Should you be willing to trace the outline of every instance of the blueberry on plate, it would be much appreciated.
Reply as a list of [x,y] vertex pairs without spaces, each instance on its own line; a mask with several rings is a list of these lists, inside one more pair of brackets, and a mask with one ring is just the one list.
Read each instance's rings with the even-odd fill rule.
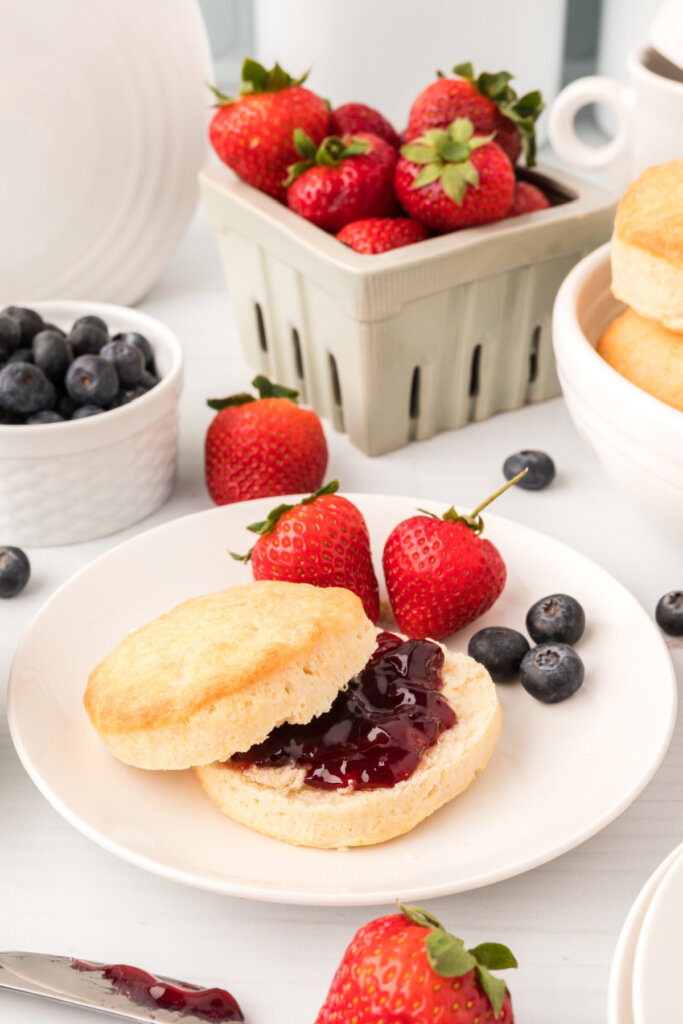
[[107,333],[100,328],[93,325],[84,324],[74,328],[67,337],[75,356],[90,355],[97,355],[109,339]]
[[104,407],[114,399],[119,389],[118,377],[113,364],[97,355],[87,354],[79,356],[73,360],[67,371],[65,379],[65,387],[70,397],[77,403],[82,405],[91,404]]
[[117,372],[121,386],[125,389],[133,387],[139,383],[145,368],[144,358],[140,349],[123,341],[110,341],[100,350],[100,356],[112,362]]
[[530,649],[521,662],[520,671],[520,681],[525,690],[536,699],[544,703],[557,703],[569,698],[580,688],[584,679],[584,667],[581,658],[570,645],[562,643],[545,643]]
[[56,392],[54,386],[48,379],[40,368],[29,362],[8,362],[0,372],[0,406],[11,412],[29,414],[53,407],[56,401]]
[[494,680],[499,682],[512,680],[517,677],[522,660],[530,648],[528,641],[521,633],[508,627],[495,626],[484,628],[475,633],[469,641],[467,654],[484,666]]
[[10,316],[6,314],[0,314],[0,362],[4,362],[21,344],[21,332],[19,323]]
[[72,331],[83,326],[92,327],[96,327],[106,335],[108,335],[108,327],[105,321],[100,317],[96,315],[86,315],[77,319],[72,326]]
[[526,617],[526,628],[535,643],[554,641],[567,644],[575,644],[581,637],[585,629],[585,613],[578,601],[569,595],[558,593],[543,598],[536,602],[529,610]]
[[657,604],[655,612],[655,617],[658,624],[665,633],[672,636],[683,636],[683,591],[671,591],[662,597]]
[[553,460],[544,452],[533,450],[523,450],[509,456],[505,461],[503,467],[503,472],[506,479],[510,480],[526,468],[528,472],[514,485],[522,488],[532,490],[542,489],[551,483],[555,475],[555,468]]
[[41,316],[33,310],[23,307],[13,306],[9,306],[2,310],[2,314],[11,316],[18,323],[21,334],[21,344],[24,346],[29,346],[34,336],[45,327]]
[[3,545],[0,549],[0,598],[10,598],[19,593],[26,585],[30,576],[30,565],[29,560],[24,551],[17,547]]
[[34,336],[32,346],[33,363],[40,368],[52,382],[61,382],[73,358],[73,352],[70,345],[65,336],[49,328],[40,332]]
[[120,341],[130,344],[138,348],[142,353],[145,363],[145,368],[152,373],[155,373],[154,352],[151,344],[145,336],[137,332],[120,332],[114,336],[113,340]]

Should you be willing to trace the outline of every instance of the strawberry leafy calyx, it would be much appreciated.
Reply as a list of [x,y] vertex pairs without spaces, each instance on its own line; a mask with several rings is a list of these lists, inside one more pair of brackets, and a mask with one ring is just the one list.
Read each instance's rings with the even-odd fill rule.
[[545,106],[540,90],[533,90],[520,98],[510,83],[513,77],[508,71],[494,73],[484,72],[475,78],[473,65],[470,61],[455,66],[451,72],[471,83],[481,94],[494,102],[502,114],[514,123],[518,129],[527,166],[534,166],[536,154],[535,123]]
[[423,509],[417,509],[425,515],[448,522],[461,522],[471,529],[477,536],[483,532],[484,524],[480,514],[482,510],[508,489],[519,481],[529,471],[527,466],[517,474],[507,481],[469,514],[459,514],[453,505],[441,516]]
[[273,383],[263,375],[257,375],[252,381],[252,386],[256,388],[259,396],[254,396],[248,393],[244,392],[220,399],[207,399],[207,405],[211,408],[218,411],[228,407],[240,406],[266,398],[285,398],[297,404],[298,400],[298,391]]
[[439,128],[429,129],[423,135],[401,147],[401,156],[422,167],[411,184],[411,189],[420,189],[439,180],[446,195],[457,205],[461,205],[467,188],[479,186],[479,173],[470,160],[473,151],[491,142],[494,136],[475,135],[473,123],[467,118],[457,118],[445,129]]
[[289,166],[285,186],[289,186],[297,178],[312,167],[319,166],[334,168],[339,166],[347,158],[366,154],[371,148],[370,140],[351,137],[347,138],[341,138],[337,136],[326,136],[318,147],[303,129],[298,128],[293,131],[293,141],[297,152],[303,159]]
[[[295,504],[288,504],[284,503],[271,510],[266,519],[252,524],[247,527],[248,530],[261,536],[272,533],[281,517],[286,513],[299,506],[311,504],[321,496],[334,494],[338,491],[339,485],[338,480],[334,479],[305,498]],[[253,547],[244,555],[229,552],[233,559],[247,563],[251,560]]]
[[484,943],[467,950],[462,939],[448,933],[438,920],[420,907],[398,903],[399,910],[412,922],[426,928],[428,932],[425,938],[425,949],[428,962],[433,971],[443,977],[459,977],[475,969],[480,985],[489,1000],[496,1017],[501,1010],[507,989],[505,982],[491,973],[492,970],[501,970],[518,967],[517,960],[507,946],[497,943]]
[[309,70],[298,78],[293,78],[276,63],[273,68],[268,69],[256,61],[250,58],[245,58],[242,67],[242,79],[237,97],[230,97],[211,84],[207,83],[217,100],[216,106],[220,107],[230,105],[235,103],[245,96],[271,92],[279,92],[288,87],[302,85],[308,76]]

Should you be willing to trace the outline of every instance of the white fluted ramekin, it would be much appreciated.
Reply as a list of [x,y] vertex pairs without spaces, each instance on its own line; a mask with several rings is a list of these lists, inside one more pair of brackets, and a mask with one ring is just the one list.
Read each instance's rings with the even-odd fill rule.
[[21,303],[39,312],[44,320],[68,330],[76,318],[89,314],[99,315],[107,322],[111,335],[123,330],[143,333],[153,346],[160,382],[144,395],[123,406],[93,417],[56,423],[28,425],[0,425],[0,544],[35,546],[58,545],[84,541],[117,532],[152,514],[169,497],[175,477],[177,460],[178,405],[182,388],[183,356],[180,344],[174,333],[154,318],[133,309],[103,303],[59,300]]

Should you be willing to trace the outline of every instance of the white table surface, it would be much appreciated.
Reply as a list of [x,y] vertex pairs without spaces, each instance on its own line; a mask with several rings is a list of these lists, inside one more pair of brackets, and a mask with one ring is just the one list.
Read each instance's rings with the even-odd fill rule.
[[[29,780],[15,753],[4,714],[0,720],[0,948],[58,953],[107,962],[125,962],[201,984],[226,986],[237,996],[250,1024],[312,1024],[344,948],[359,925],[392,907],[309,908],[253,902],[183,887],[121,861],[85,838],[58,815]],[[606,1019],[606,994],[612,954],[621,925],[639,889],[660,861],[683,839],[683,724],[679,722],[666,758],[654,779],[621,817],[579,848],[533,871],[477,891],[431,901],[428,908],[471,944],[496,938],[511,945],[520,963],[519,971],[508,974],[518,1024],[603,1024]],[[553,487],[537,493],[513,489],[495,511],[561,539],[608,569],[651,612],[662,593],[683,586],[682,544],[626,505],[577,435],[561,398],[430,439],[376,459],[363,455],[325,424],[330,450],[329,477],[338,476],[345,491],[405,494],[473,506],[497,484],[504,456],[523,447],[538,447],[551,453],[559,470]],[[211,415],[203,400],[245,389],[253,376],[243,359],[213,239],[200,213],[170,266],[141,307],[166,322],[180,337],[188,359],[182,407],[179,479],[171,500],[154,516],[126,532],[91,543],[60,548],[28,549],[34,573],[25,592],[0,606],[0,670],[6,680],[15,644],[30,620],[58,585],[96,556],[135,533],[172,518],[211,506],[203,481],[203,437]],[[76,1024],[103,1019],[97,1015],[0,992],[0,1020],[18,1024]],[[679,681],[683,681],[683,644],[670,643]],[[169,830],[183,828],[181,821],[168,821]]]

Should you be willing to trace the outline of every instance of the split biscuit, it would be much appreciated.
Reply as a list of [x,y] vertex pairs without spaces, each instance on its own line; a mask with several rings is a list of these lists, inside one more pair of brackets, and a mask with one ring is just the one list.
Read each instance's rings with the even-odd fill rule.
[[360,598],[350,590],[261,580],[191,599],[129,634],[90,674],[84,699],[86,711],[104,744],[121,761],[145,769],[181,769],[221,760],[264,740],[274,727],[286,721],[304,723],[328,709],[339,691],[365,666],[376,645],[376,630],[364,612]]
[[226,815],[250,828],[291,844],[323,848],[340,848],[380,843],[407,832],[443,805],[465,790],[488,762],[500,735],[502,715],[494,684],[485,668],[469,657],[444,649],[446,657],[442,671],[443,694],[457,715],[456,725],[442,732],[436,744],[428,748],[411,777],[389,788],[321,790],[304,784],[304,769],[297,766],[269,767],[219,762],[194,769],[208,795]]

